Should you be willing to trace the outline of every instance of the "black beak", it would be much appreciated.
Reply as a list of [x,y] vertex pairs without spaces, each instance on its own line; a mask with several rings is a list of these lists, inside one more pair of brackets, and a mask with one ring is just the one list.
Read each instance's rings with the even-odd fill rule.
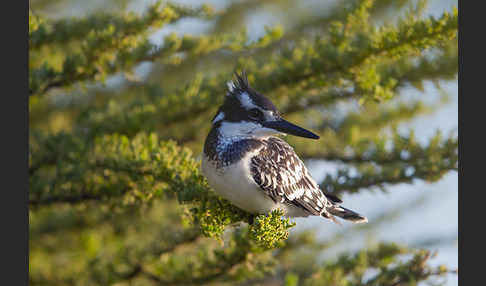
[[288,134],[306,138],[315,139],[317,139],[321,138],[317,135],[305,129],[291,123],[281,118],[275,121],[262,122],[263,127],[274,129],[281,132]]

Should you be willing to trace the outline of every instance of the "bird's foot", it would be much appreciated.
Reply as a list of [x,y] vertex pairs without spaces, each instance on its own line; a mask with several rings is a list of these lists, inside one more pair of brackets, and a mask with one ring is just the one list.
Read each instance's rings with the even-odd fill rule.
[[249,217],[248,221],[249,225],[253,225],[255,219],[255,215],[253,214],[252,213]]

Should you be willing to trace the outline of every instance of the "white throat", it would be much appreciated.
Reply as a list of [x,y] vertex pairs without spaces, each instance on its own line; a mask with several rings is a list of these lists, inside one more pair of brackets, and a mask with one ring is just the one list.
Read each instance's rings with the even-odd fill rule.
[[274,135],[281,134],[276,130],[264,127],[260,124],[253,122],[246,121],[238,122],[231,122],[223,121],[219,129],[220,136],[227,138],[236,137],[248,138],[249,137],[263,138],[268,137]]

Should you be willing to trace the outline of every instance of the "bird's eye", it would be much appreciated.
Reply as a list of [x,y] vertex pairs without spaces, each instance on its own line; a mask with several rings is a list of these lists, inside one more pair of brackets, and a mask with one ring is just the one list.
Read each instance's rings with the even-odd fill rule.
[[263,115],[263,114],[259,109],[255,108],[254,108],[250,110],[249,113],[250,118],[255,119],[262,119]]

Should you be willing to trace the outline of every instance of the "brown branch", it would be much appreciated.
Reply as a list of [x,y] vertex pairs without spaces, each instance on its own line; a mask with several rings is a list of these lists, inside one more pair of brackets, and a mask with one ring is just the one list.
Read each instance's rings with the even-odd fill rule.
[[419,179],[426,180],[428,176],[433,176],[453,170],[457,170],[457,168],[451,168],[447,169],[443,169],[436,172],[432,172],[427,170],[420,171],[416,171],[412,176],[407,176],[404,174],[396,177],[388,178],[384,177],[380,178],[375,178],[366,176],[367,179],[361,181],[353,182],[349,184],[326,184],[325,180],[319,184],[323,189],[332,189],[332,193],[337,195],[344,192],[351,193],[356,193],[361,189],[375,187],[380,187],[382,188],[384,184],[393,184],[406,183],[411,184],[414,179]]
[[64,196],[56,197],[54,196],[42,199],[35,199],[29,200],[28,204],[31,206],[47,205],[55,203],[67,203],[74,204],[83,202],[88,201],[99,201],[104,197],[100,195],[95,195],[87,193],[85,193],[78,196]]
[[[48,205],[58,203],[66,203],[75,204],[84,202],[89,201],[101,201],[102,199],[115,197],[112,193],[111,196],[107,196],[107,194],[93,194],[93,192],[89,190],[82,190],[79,195],[73,196],[52,196],[45,198],[32,199],[27,203],[31,206]],[[119,166],[115,166],[108,164],[103,164],[106,162],[97,162],[90,167],[94,168],[109,169],[118,172],[124,172],[133,175],[145,176],[148,175],[153,175],[153,172],[146,170],[140,170],[133,168],[128,168]],[[116,194],[116,197],[122,196],[131,190],[129,188],[125,188]],[[40,164],[36,165],[36,166],[29,169],[30,176],[34,172],[39,168]]]
[[[247,254],[251,251],[248,247],[244,247],[244,251],[235,253],[226,260],[225,264],[221,265],[209,265],[209,267],[213,273],[208,274],[197,277],[188,277],[180,278],[172,280],[165,279],[151,272],[146,270],[141,267],[141,271],[138,272],[138,275],[142,275],[151,280],[159,285],[169,285],[173,286],[186,285],[200,285],[208,283],[220,278],[231,271],[247,259]],[[197,237],[189,237],[188,242],[199,239],[199,233],[197,233]],[[173,250],[170,246],[168,249]],[[178,244],[177,247],[181,247]]]
[[[174,252],[183,247],[190,244],[197,242],[201,237],[201,233],[197,231],[194,231],[186,237],[184,239],[173,244],[165,248],[157,250],[155,253],[150,252],[152,255],[159,256],[166,253]],[[151,273],[146,271],[141,263],[133,265],[131,270],[125,273],[117,273],[118,277],[122,280],[131,280],[140,275],[144,275],[153,280],[159,278]]]
[[[431,277],[432,276],[440,276],[444,274],[456,274],[459,272],[456,270],[450,270],[448,271],[442,271],[428,272],[422,273],[412,278],[416,278],[419,281],[423,281]],[[388,286],[396,286],[407,285],[409,284],[401,284],[403,283],[407,283],[411,281],[409,276],[403,277],[401,280],[399,277],[398,281],[394,282],[393,284],[389,284]],[[374,281],[369,281],[366,283],[362,285],[365,286],[375,286],[378,284],[374,284],[373,285]],[[383,285],[386,286],[387,286],[387,285]]]
[[[315,160],[338,161],[344,163],[354,163],[358,164],[365,163],[376,163],[382,165],[396,163],[407,163],[411,164],[424,157],[426,153],[422,152],[412,157],[407,158],[403,158],[400,154],[390,154],[390,156],[383,156],[379,157],[359,155],[343,155],[336,152],[332,152],[327,153],[317,154],[303,153],[301,157],[304,160]],[[457,170],[457,168],[453,168],[453,169]]]

